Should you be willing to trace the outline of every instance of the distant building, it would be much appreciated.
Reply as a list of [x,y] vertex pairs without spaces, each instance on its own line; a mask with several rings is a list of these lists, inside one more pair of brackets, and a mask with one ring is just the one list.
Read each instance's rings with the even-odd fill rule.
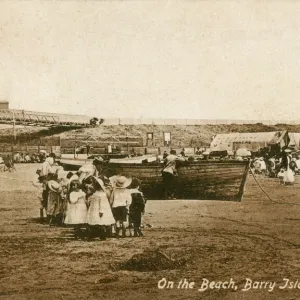
[[211,151],[221,151],[225,150],[236,151],[237,149],[244,148],[253,152],[255,152],[262,148],[267,147],[275,148],[273,147],[281,148],[288,145],[290,141],[289,135],[287,131],[279,131],[275,132],[267,132],[245,133],[238,133],[218,134],[215,136],[211,144]]
[[0,101],[0,109],[9,109],[9,102],[7,101]]

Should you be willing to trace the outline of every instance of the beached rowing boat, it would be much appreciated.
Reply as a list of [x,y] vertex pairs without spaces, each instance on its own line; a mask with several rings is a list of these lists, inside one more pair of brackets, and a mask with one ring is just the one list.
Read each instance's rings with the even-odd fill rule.
[[[179,163],[178,169],[177,184],[177,197],[184,199],[218,199],[240,201],[244,191],[244,186],[248,172],[249,163],[245,161],[204,161],[188,162]],[[109,175],[121,174],[127,176],[134,176],[140,179],[142,183],[142,188],[145,195],[150,198],[162,199],[164,193],[164,189],[161,172],[164,167],[160,164],[135,164],[113,163],[109,163],[107,171]]]
[[[183,162],[178,163],[177,190],[177,197],[184,199],[214,199],[240,201],[244,191],[244,187],[249,168],[249,161],[240,161],[230,160],[228,161],[204,160],[203,161]],[[164,194],[164,187],[161,172],[164,166],[160,163],[154,162],[146,162],[145,159],[141,162],[128,159],[124,163],[124,159],[120,160],[115,159],[110,162],[105,164],[103,170],[108,177],[119,174],[127,176],[136,177],[140,179],[142,183],[142,189],[146,197],[150,199],[162,199]],[[71,170],[78,169],[79,160],[75,164],[62,164],[66,170]]]
[[[87,158],[83,159],[84,158],[62,158],[58,160],[59,164],[59,165],[63,166],[64,170],[72,171],[76,171],[83,165],[92,163],[94,158],[100,156],[100,155],[92,155]],[[105,160],[120,159],[122,159],[128,156],[127,154],[101,154],[101,157]]]

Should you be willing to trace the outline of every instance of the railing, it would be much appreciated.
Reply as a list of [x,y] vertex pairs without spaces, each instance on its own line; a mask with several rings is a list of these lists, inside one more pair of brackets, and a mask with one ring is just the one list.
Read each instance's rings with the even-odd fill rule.
[[53,126],[53,125],[66,126],[85,126],[89,124],[90,117],[84,116],[52,114],[45,113],[33,112],[18,110],[14,110],[0,109],[0,123],[4,123],[30,125]]
[[[92,117],[81,115],[57,114],[41,112],[37,112],[11,109],[0,109],[0,123],[11,123],[15,120],[16,124],[39,125],[49,126],[54,125],[81,126],[88,125]],[[141,118],[104,118],[104,125],[186,125],[215,125],[246,124],[256,124],[258,123],[266,125],[287,124],[293,125],[300,124],[300,120],[243,120],[221,119],[163,119]]]

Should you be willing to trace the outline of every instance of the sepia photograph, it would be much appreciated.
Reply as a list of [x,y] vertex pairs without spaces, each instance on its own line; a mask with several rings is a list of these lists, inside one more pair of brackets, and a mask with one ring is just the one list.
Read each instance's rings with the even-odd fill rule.
[[293,300],[300,299],[300,154],[300,2],[295,0],[181,0],[64,0],[58,1],[36,0],[0,0],[0,300],[73,300],[90,299],[148,300],[156,299]]

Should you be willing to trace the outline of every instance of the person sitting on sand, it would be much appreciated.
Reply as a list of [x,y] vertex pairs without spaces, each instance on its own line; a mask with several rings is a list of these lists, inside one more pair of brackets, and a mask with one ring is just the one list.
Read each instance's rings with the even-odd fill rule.
[[11,172],[13,170],[17,171],[16,170],[12,157],[9,155],[7,155],[4,159],[4,163],[5,167],[4,168],[4,172],[7,171]]
[[27,152],[24,158],[25,162],[26,163],[30,163],[31,161],[31,159],[28,153]]

